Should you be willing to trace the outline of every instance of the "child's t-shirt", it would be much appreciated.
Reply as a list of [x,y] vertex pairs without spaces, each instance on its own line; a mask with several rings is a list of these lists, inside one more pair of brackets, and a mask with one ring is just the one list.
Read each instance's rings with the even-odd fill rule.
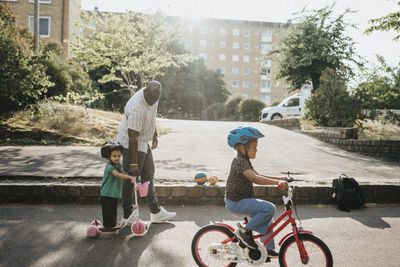
[[232,160],[230,172],[228,177],[226,185],[225,196],[230,200],[236,202],[242,199],[246,198],[250,198],[254,197],[254,190],[253,183],[244,176],[243,172],[250,169],[253,169],[249,160],[244,157],[237,157]]
[[120,179],[113,176],[112,173],[113,170],[118,170],[116,171],[121,172],[122,166],[120,163],[116,166],[113,164],[109,162],[106,166],[104,171],[101,188],[101,196],[106,196],[116,198],[121,198],[122,192],[123,179]]

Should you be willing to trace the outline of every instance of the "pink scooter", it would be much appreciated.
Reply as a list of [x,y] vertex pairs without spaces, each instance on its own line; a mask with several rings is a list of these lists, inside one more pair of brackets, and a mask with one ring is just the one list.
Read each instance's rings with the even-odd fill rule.
[[148,224],[139,219],[139,206],[137,196],[137,190],[141,198],[147,196],[148,192],[149,180],[143,184],[134,183],[135,200],[135,204],[133,204],[133,211],[126,221],[117,231],[111,232],[104,232],[100,230],[103,227],[102,222],[96,219],[93,221],[91,223],[87,230],[87,236],[92,238],[97,237],[101,235],[108,234],[118,234],[120,230],[124,228],[132,222],[131,231],[133,233],[125,238],[129,239],[136,236],[141,236],[145,235],[148,231],[151,223]]

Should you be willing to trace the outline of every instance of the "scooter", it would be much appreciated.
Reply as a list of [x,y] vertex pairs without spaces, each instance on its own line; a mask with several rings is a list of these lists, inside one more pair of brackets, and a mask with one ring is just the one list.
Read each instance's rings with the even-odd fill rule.
[[151,223],[146,223],[139,219],[139,208],[137,192],[139,192],[140,197],[146,197],[148,193],[148,187],[150,182],[148,181],[143,184],[138,183],[134,182],[135,203],[132,205],[133,209],[132,213],[125,222],[125,223],[120,226],[116,231],[108,232],[102,231],[104,228],[101,221],[96,219],[91,222],[87,230],[87,237],[95,238],[103,235],[118,234],[120,230],[124,228],[132,222],[131,229],[132,234],[131,234],[125,238],[129,239],[136,236],[141,236],[145,235],[148,231]]

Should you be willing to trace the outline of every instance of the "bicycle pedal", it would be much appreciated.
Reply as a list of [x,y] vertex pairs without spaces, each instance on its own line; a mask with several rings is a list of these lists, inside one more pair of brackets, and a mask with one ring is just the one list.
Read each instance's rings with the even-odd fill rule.
[[266,261],[266,263],[271,262],[271,258],[268,256],[266,259],[265,263]]
[[246,247],[246,245],[239,239],[238,238],[239,244],[239,246],[243,249],[247,248]]

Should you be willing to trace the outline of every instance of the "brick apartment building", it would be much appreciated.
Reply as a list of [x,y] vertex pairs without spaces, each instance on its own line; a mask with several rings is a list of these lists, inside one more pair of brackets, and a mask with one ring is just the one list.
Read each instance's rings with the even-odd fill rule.
[[234,96],[258,99],[269,105],[274,102],[282,100],[288,94],[284,87],[284,82],[277,82],[272,80],[273,63],[270,61],[265,61],[264,56],[267,52],[277,47],[276,44],[280,30],[287,24],[264,22],[218,19],[209,19],[193,20],[176,17],[168,17],[168,21],[172,23],[183,25],[186,33],[182,42],[185,48],[191,52],[201,56],[208,67],[215,70],[219,70],[223,74],[227,89]]
[[[75,41],[74,33],[78,35],[80,34],[80,28],[73,23],[80,21],[80,8],[81,0],[40,0],[39,23],[39,33],[42,38],[46,38],[64,45],[68,52],[68,44],[63,41]],[[9,2],[10,8],[16,13],[16,23],[19,25],[28,27],[32,33],[34,29],[34,0],[0,0],[0,2]]]

